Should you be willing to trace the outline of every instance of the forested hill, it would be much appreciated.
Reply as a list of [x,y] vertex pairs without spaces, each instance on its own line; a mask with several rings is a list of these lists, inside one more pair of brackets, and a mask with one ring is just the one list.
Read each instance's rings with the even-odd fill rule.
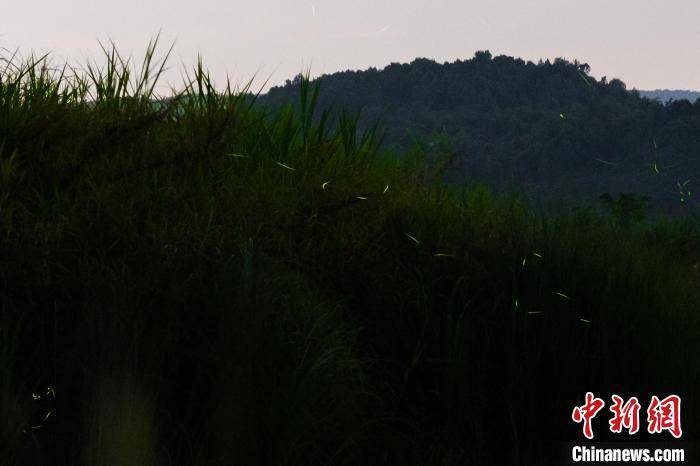
[[[421,57],[408,64],[392,63],[381,70],[347,71],[321,76],[315,80],[321,85],[318,107],[334,106],[354,110],[362,109],[363,121],[367,125],[380,119],[386,134],[385,145],[398,147],[400,155],[419,141],[426,151],[453,155],[445,175],[449,181],[461,183],[482,179],[497,188],[517,189],[535,198],[566,205],[580,201],[594,201],[603,193],[629,192],[649,196],[653,204],[665,211],[684,212],[698,208],[698,202],[686,193],[700,187],[700,102],[677,101],[667,105],[640,96],[637,91],[628,91],[622,80],[590,77],[588,64],[559,59],[535,63],[507,56],[493,56],[486,50],[468,60],[442,64]],[[261,97],[263,104],[272,106],[299,101],[299,76],[282,87],[275,87]]]

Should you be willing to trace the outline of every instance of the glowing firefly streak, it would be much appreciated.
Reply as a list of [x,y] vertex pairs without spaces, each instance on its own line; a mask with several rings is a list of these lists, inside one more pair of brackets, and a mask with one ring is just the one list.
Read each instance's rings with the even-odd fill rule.
[[692,194],[691,191],[685,189],[685,186],[690,182],[689,178],[688,180],[686,180],[682,183],[677,181],[677,185],[679,190],[680,198],[680,202],[685,202],[685,198],[687,197],[691,197]]
[[593,159],[595,160],[605,164],[613,166],[617,166],[618,164],[619,163],[615,163],[611,162],[596,158]]
[[592,86],[588,79],[583,73],[579,72],[579,75],[584,81],[588,86],[592,88]]
[[45,415],[40,424],[32,426],[29,427],[33,430],[35,430],[41,428],[42,426],[51,415],[53,411],[50,411]]
[[277,161],[276,163],[280,166],[287,169],[291,171],[295,171],[295,168],[293,168],[289,166]]
[[420,241],[411,235],[407,233],[405,233],[406,236],[418,245],[420,244]]

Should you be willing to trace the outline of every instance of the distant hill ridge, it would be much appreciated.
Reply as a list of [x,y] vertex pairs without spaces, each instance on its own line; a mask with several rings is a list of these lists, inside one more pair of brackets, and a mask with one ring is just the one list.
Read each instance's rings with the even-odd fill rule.
[[[686,211],[697,206],[697,202],[680,201],[678,184],[688,179],[690,174],[700,173],[700,101],[676,100],[667,105],[647,97],[651,91],[628,90],[620,79],[593,78],[588,64],[559,58],[534,62],[503,55],[494,57],[489,51],[478,51],[472,59],[441,63],[423,57],[406,64],[392,63],[382,69],[372,68],[361,71],[346,71],[321,76],[314,81],[321,85],[319,107],[333,106],[362,111],[364,125],[380,120],[386,131],[386,146],[396,146],[400,155],[416,144],[434,152],[459,154],[448,165],[447,180],[460,183],[482,180],[497,188],[514,188],[539,198],[567,205],[579,200],[594,200],[604,192],[634,192],[650,196],[653,203],[669,211]],[[277,106],[298,101],[300,77],[274,88],[260,98],[264,105]],[[700,178],[689,181],[686,185],[700,184]]]
[[638,91],[641,96],[651,99],[657,99],[664,103],[674,100],[676,101],[684,99],[694,103],[700,96],[700,91],[684,90],[674,90],[664,89],[662,90],[658,89],[656,90],[640,90]]

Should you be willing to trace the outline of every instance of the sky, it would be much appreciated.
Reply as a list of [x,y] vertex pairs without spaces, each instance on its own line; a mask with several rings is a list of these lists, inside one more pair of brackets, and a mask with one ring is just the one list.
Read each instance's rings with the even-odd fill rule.
[[0,48],[19,51],[21,56],[50,52],[54,63],[84,65],[88,59],[103,62],[100,45],[113,41],[122,55],[132,56],[139,65],[148,41],[160,32],[160,45],[155,54],[161,57],[174,45],[161,90],[170,85],[181,89],[183,69],[192,70],[200,53],[218,88],[229,78],[233,84],[242,84],[252,79],[256,90],[281,83],[308,68],[312,76],[350,69],[382,68],[392,62],[409,62],[420,56],[440,62],[471,58],[476,50],[490,50],[494,56],[504,54],[532,60],[561,57],[590,64],[592,76],[622,79],[629,89],[700,89],[700,0],[302,0],[197,0],[35,0],[3,4],[0,22]]

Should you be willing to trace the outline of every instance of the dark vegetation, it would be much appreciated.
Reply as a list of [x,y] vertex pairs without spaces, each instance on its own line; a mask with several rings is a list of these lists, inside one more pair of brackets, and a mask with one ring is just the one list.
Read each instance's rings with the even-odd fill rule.
[[[647,401],[650,394],[681,394],[685,440],[697,440],[700,384],[698,225],[694,218],[650,221],[640,195],[607,196],[601,205],[544,216],[516,197],[495,195],[483,186],[458,187],[440,184],[441,172],[416,149],[399,157],[381,148],[378,132],[357,132],[357,121],[345,112],[316,114],[318,90],[305,79],[298,83],[298,104],[266,113],[242,92],[216,92],[200,62],[183,92],[154,109],[152,87],[159,74],[151,47],[140,74],[111,49],[104,68],[92,65],[84,74],[52,69],[48,60],[5,59],[0,79],[0,456],[3,465],[363,465],[552,464],[559,455],[559,442],[581,439],[580,428],[570,421],[571,411],[589,389],[603,398],[613,392]],[[610,96],[599,103],[654,119],[669,112],[628,94],[620,85],[595,83],[596,92]],[[557,93],[546,90],[549,72],[567,88],[566,72],[582,81],[569,64],[532,67],[543,79],[529,83],[533,92],[557,101]],[[579,128],[540,120],[554,145]],[[382,85],[382,91],[398,101],[399,91]],[[547,111],[533,109],[533,120]],[[496,89],[484,99],[499,99]]]
[[[454,156],[446,168],[445,180],[459,184],[482,181],[498,191],[516,191],[545,207],[568,207],[575,203],[590,203],[603,193],[633,192],[648,196],[655,211],[669,213],[698,212],[697,203],[680,203],[678,183],[687,182],[691,192],[700,181],[696,177],[700,172],[700,101],[677,100],[667,105],[641,97],[637,91],[629,91],[620,79],[590,77],[588,64],[559,59],[535,63],[507,56],[493,56],[487,51],[477,52],[472,59],[441,64],[421,57],[409,64],[392,63],[382,70],[349,71],[325,75],[317,79],[324,89],[318,105],[322,108],[333,104],[364,112],[359,126],[380,119],[387,131],[386,145],[404,151],[417,144],[435,156]],[[301,83],[298,77],[284,86],[272,88],[261,103],[275,107],[294,100]]]

